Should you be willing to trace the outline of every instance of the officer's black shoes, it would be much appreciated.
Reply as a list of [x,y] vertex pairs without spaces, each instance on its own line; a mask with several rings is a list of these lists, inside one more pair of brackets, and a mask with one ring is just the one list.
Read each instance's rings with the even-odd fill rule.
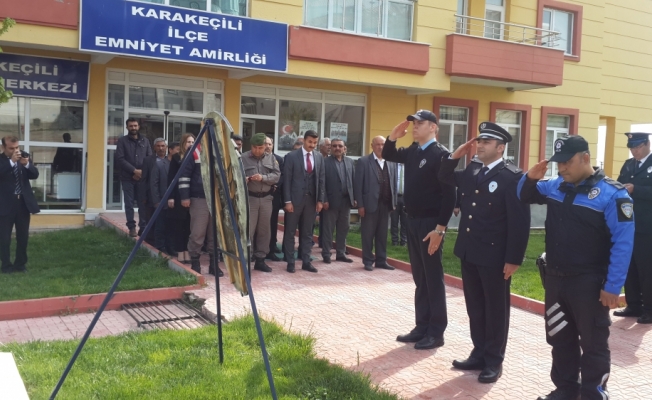
[[444,340],[443,336],[439,337],[430,336],[426,335],[423,339],[415,343],[414,348],[418,350],[427,349],[433,349],[444,345]]
[[201,269],[199,256],[191,256],[191,269],[196,272],[200,274],[201,274]]
[[272,261],[282,261],[282,259],[277,256],[274,252],[271,252],[267,254],[266,259],[268,259]]
[[643,311],[629,307],[623,308],[625,309],[614,311],[613,314],[614,316],[625,317],[640,317],[643,315]]
[[547,395],[538,397],[537,400],[580,400],[581,396],[579,390],[561,389],[556,389]]
[[396,340],[400,342],[407,343],[413,343],[418,342],[424,338],[425,334],[417,332],[416,333],[414,330],[409,333],[404,335],[399,335]]
[[353,263],[353,260],[345,256],[337,256],[336,259],[336,261],[344,262],[349,263]]
[[461,360],[454,360],[452,363],[453,367],[460,370],[482,370],[485,368],[485,364],[484,360],[471,357],[467,359]]
[[331,257],[329,256],[324,256],[323,258],[323,262],[327,264],[331,264]]
[[256,261],[254,266],[254,270],[258,270],[264,272],[272,272],[272,268],[270,267],[265,263],[263,258],[256,258]]
[[310,263],[303,263],[302,268],[302,270],[305,270],[311,272],[316,273],[319,271]]
[[138,236],[137,232],[135,228],[129,228],[129,237],[134,237]]
[[637,323],[640,324],[652,324],[652,313],[644,313],[642,316],[637,319]]
[[483,369],[478,378],[479,383],[493,383],[497,381],[502,375],[502,364],[492,366],[488,366]]
[[287,266],[287,272],[290,273],[295,273],[295,267],[294,263],[288,263]]
[[385,263],[379,264],[378,263],[374,266],[377,268],[388,270],[392,270],[396,269],[394,267],[389,265]]
[[373,265],[364,265],[364,269],[367,271],[373,271],[374,268]]

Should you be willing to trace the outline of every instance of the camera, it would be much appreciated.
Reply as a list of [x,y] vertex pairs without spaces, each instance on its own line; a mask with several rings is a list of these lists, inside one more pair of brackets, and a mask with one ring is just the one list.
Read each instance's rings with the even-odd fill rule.
[[29,158],[30,156],[30,154],[26,152],[21,150],[21,157],[24,158]]

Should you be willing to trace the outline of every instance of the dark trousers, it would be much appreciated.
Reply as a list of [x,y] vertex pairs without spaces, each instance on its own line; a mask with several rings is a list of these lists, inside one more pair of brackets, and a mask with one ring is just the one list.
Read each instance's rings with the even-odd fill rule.
[[[13,205],[3,205],[3,207],[12,208],[17,211],[8,215],[0,217],[0,253],[1,267],[4,269],[14,266],[21,267],[25,266],[28,260],[27,253],[27,249],[29,233],[29,227],[31,216],[21,195],[20,199],[16,197],[11,200],[16,203]],[[16,231],[16,243],[17,241],[15,260],[12,265],[11,260],[10,247],[12,231],[15,225]]]
[[[324,210],[323,210],[319,212],[318,217],[319,215],[318,234],[318,244],[320,248],[323,248],[323,241],[322,230],[325,217],[324,214]],[[313,233],[314,231],[314,223],[313,225]]]
[[428,242],[423,241],[427,234],[436,228],[436,218],[408,218],[408,248],[413,278],[416,286],[415,295],[416,332],[436,337],[442,337],[447,325],[447,315],[446,298],[442,260],[442,250],[444,246],[444,239],[434,255],[428,255]]
[[311,259],[310,255],[312,246],[312,229],[316,215],[316,203],[313,195],[306,195],[299,206],[294,205],[294,210],[291,214],[286,212],[284,217],[285,221],[284,230],[283,247],[284,253],[288,264],[294,264],[294,240],[295,232],[301,220],[301,225],[299,228],[299,247],[300,251],[298,255],[304,264],[310,263]]
[[155,222],[155,247],[162,251],[174,250],[173,233],[171,229],[172,224],[169,215],[168,209],[163,209],[158,216],[157,220]]
[[597,273],[562,277],[547,274],[545,279],[546,335],[547,341],[552,347],[552,362],[551,379],[557,388],[576,390],[580,388],[579,378],[581,373],[581,400],[602,400],[609,397],[603,397],[602,391],[606,390],[606,384],[610,371],[610,350],[608,344],[610,320],[608,307],[604,307],[598,300],[605,276]]
[[652,315],[652,235],[649,235],[636,233],[634,237],[634,247],[632,257],[625,284],[625,293],[627,306],[635,310],[642,310]]
[[[403,196],[399,194],[396,209],[391,212],[390,217],[390,221],[391,229],[390,227],[392,242],[394,244],[403,244],[407,243],[407,235],[406,230],[407,216],[402,198]],[[400,231],[400,237],[398,236]]]
[[144,228],[147,224],[148,220],[147,213],[147,208],[145,204],[146,195],[145,191],[145,187],[142,182],[134,181],[121,181],[124,198],[125,211],[127,222],[126,226],[130,229],[137,227],[134,218],[134,201],[137,203],[139,219],[138,224],[139,228]]
[[345,257],[346,245],[346,238],[348,234],[350,226],[350,205],[347,193],[346,200],[338,210],[331,209],[323,211],[320,221],[320,228],[323,224],[322,236],[323,240],[322,249],[322,256],[324,257],[329,256],[332,248],[333,236],[335,228],[337,232],[336,243],[336,257]]
[[173,249],[178,252],[183,252],[188,250],[187,246],[190,234],[190,216],[188,208],[183,208],[183,209],[174,211],[168,210],[168,214],[173,214],[167,223],[170,225],[169,229],[172,237]]
[[277,248],[277,242],[278,222],[278,218],[280,210],[277,205],[276,198],[274,198],[273,206],[270,221],[270,241],[269,245],[270,253],[275,253]]
[[[363,264],[370,267],[374,262],[378,265],[386,264],[387,258],[386,250],[387,246],[388,225],[391,206],[380,200],[377,210],[373,212],[365,211],[365,216],[361,218],[361,235],[363,258]],[[372,249],[375,245],[375,256]]]
[[480,266],[463,260],[461,266],[465,303],[470,322],[470,333],[474,348],[471,353],[471,357],[484,360],[486,365],[491,366],[502,364],[504,358],[508,334],[510,314],[510,292],[511,278],[505,281],[503,270],[504,266],[495,267]]

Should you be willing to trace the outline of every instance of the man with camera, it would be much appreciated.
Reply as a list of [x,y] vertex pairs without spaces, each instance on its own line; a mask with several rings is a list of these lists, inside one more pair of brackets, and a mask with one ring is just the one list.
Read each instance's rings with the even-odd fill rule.
[[[0,157],[0,211],[0,256],[2,273],[26,272],[28,235],[29,234],[30,214],[41,212],[32,191],[29,180],[38,178],[39,172],[29,159],[29,154],[19,149],[19,139],[13,135],[2,138],[3,151]],[[12,230],[16,226],[16,256],[13,264],[10,260],[10,249]]]

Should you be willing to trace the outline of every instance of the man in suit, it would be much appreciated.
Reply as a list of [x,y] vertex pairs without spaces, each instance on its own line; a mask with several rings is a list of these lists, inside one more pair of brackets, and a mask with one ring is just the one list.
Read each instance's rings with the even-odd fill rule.
[[274,145],[273,139],[268,136],[265,140],[265,152],[268,154],[272,154],[278,163],[281,174],[278,182],[272,186],[273,193],[272,212],[270,222],[270,230],[271,234],[270,237],[269,252],[266,257],[268,259],[274,261],[282,261],[276,254],[278,250],[277,243],[278,219],[279,212],[283,205],[282,187],[283,181],[283,174],[284,158],[273,153]]
[[294,250],[294,234],[301,219],[302,225],[300,229],[300,256],[302,260],[302,269],[311,272],[319,272],[311,263],[310,251],[312,246],[312,228],[316,214],[320,212],[323,206],[325,186],[325,173],[322,155],[314,151],[317,145],[318,136],[315,131],[309,130],[304,133],[304,143],[302,148],[290,152],[286,157],[284,165],[284,181],[283,188],[285,204],[285,225],[283,242],[285,257],[287,261],[287,272],[295,273]]
[[343,155],[346,147],[342,139],[336,138],[331,141],[331,155],[325,159],[325,195],[320,226],[322,226],[322,255],[324,263],[331,264],[331,252],[334,229],[337,229],[336,260],[351,263],[354,261],[345,255],[346,238],[350,224],[350,210],[357,205],[354,199],[353,181],[354,177],[354,165],[352,159]]
[[[482,122],[479,127],[480,135],[461,146],[448,158],[443,159],[438,179],[444,183],[457,186],[460,192],[461,217],[454,253],[460,259],[466,306],[470,322],[470,330],[473,349],[468,359],[453,361],[453,367],[463,370],[481,370],[478,380],[483,383],[494,383],[501,377],[509,326],[511,276],[516,272],[523,261],[528,241],[530,226],[530,206],[518,200],[516,188],[523,172],[514,165],[503,160],[506,144],[512,141],[512,137],[505,129],[491,122]],[[477,141],[477,157],[463,170],[455,170],[460,160],[474,155]]]
[[[115,158],[115,162],[120,172],[120,179],[124,197],[125,211],[129,232],[129,236],[134,237],[138,236],[146,226],[148,221],[147,214],[147,209],[143,206],[146,198],[146,185],[142,184],[143,167],[144,159],[152,154],[152,150],[148,139],[139,134],[139,122],[134,118],[129,118],[126,122],[126,126],[128,131],[128,135],[120,137],[116,147]],[[138,224],[140,228],[138,234],[135,228],[136,224],[134,217],[134,201],[137,201],[139,218]]]
[[[392,270],[395,268],[388,265],[386,252],[389,216],[390,212],[395,208],[396,202],[397,172],[396,163],[383,160],[382,153],[386,138],[379,136],[372,139],[372,154],[359,158],[355,173],[354,195],[358,206],[358,212],[361,218],[361,233],[364,269],[368,271],[373,271],[374,267],[384,269]],[[375,241],[375,258],[372,249]]]
[[635,229],[633,253],[625,284],[625,291],[627,308],[614,312],[614,316],[633,317],[638,317],[637,322],[643,324],[652,324],[652,161],[649,134],[645,133],[626,133],[628,140],[627,144],[633,156],[625,162],[617,180],[625,186],[634,202]]
[[[154,142],[154,150],[155,154],[147,158],[144,164],[143,171],[143,176],[147,185],[147,204],[152,214],[159,205],[161,200],[167,189],[168,175],[170,165],[171,157],[167,155],[168,147],[163,138],[157,138]],[[164,252],[172,256],[177,256],[177,253],[173,250],[172,235],[169,235],[166,225],[168,218],[168,208],[166,203],[160,213],[155,223],[155,231],[154,242],[155,246],[159,251]]]
[[[22,153],[19,147],[19,139],[13,135],[2,138],[3,151],[0,157],[0,254],[1,273],[26,272],[27,254],[27,249],[29,233],[30,215],[40,212],[39,208],[31,187],[29,180],[38,178],[39,173],[35,166],[30,162],[28,153]],[[10,247],[12,231],[16,226],[16,239],[17,243],[15,261],[11,263]]]
[[[322,138],[319,142],[318,147],[319,151],[325,161],[331,153],[331,138]],[[323,248],[323,242],[322,231],[324,220],[324,208],[319,214],[318,235],[318,243],[320,248]],[[313,232],[314,230],[314,224],[313,225]]]

